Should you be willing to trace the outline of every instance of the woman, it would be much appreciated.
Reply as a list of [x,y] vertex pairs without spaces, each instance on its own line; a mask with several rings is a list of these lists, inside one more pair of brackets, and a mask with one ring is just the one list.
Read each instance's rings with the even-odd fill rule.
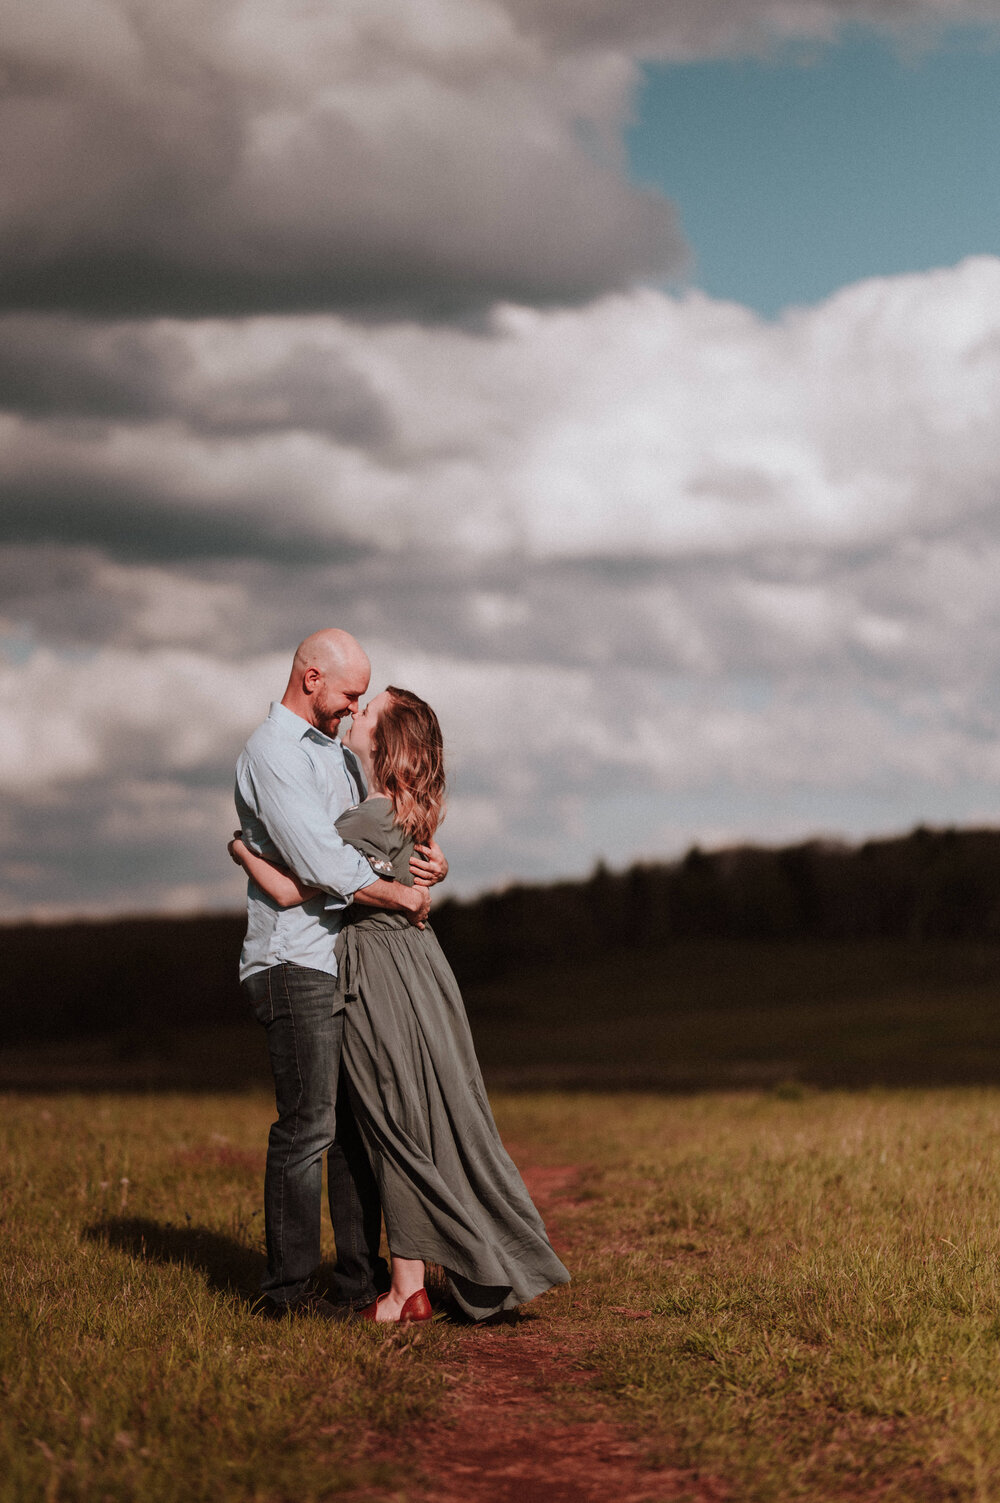
[[[392,1262],[392,1287],[362,1314],[379,1323],[430,1319],[432,1311],[423,1285],[426,1260],[442,1265],[457,1304],[474,1320],[517,1306],[570,1277],[550,1246],[540,1218],[495,1128],[457,983],[431,929],[415,929],[403,915],[358,909],[341,936],[338,961],[346,1002],[343,1059],[353,1107],[379,1183]],[[415,845],[429,841],[441,816],[445,787],[442,740],[437,718],[426,703],[407,691],[390,686],[356,715],[343,741],[362,763],[369,791],[366,800],[336,820],[340,836],[367,856],[377,875],[410,884],[409,859]],[[284,869],[258,857],[237,838],[229,849],[252,877],[281,906],[291,906],[315,894]]]

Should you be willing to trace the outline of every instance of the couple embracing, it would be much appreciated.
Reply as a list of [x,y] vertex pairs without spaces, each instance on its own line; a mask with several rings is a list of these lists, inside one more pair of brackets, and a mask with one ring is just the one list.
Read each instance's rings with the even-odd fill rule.
[[[248,928],[239,970],[245,994],[266,1032],[275,1086],[277,1118],[270,1130],[265,1178],[266,1273],[262,1308],[272,1315],[305,1314],[328,1320],[420,1321],[433,1315],[423,1281],[426,1261],[443,1267],[456,1305],[473,1321],[511,1309],[568,1278],[493,1122],[457,983],[427,922],[431,888],[447,874],[447,863],[434,837],[444,798],[443,741],[435,714],[418,696],[391,686],[359,708],[371,677],[368,657],[350,634],[331,628],[308,637],[297,649],[285,694],[250,738],[237,766],[236,800],[241,829],[228,848],[248,875]],[[338,1301],[327,1300],[310,1286],[320,1260],[323,1159],[337,1255]],[[391,1258],[391,1274],[379,1252],[383,1214]],[[351,728],[338,740],[339,723],[349,715]]]

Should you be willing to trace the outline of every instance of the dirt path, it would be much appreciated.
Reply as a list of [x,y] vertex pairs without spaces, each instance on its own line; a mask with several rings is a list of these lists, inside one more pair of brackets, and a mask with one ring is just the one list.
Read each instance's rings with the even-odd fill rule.
[[[717,1482],[691,1473],[644,1465],[643,1450],[614,1420],[610,1407],[588,1391],[593,1374],[585,1368],[585,1339],[541,1315],[510,1325],[470,1328],[446,1364],[446,1377],[455,1386],[437,1421],[406,1441],[405,1458],[415,1480],[402,1496],[410,1503],[598,1503],[720,1503],[729,1495]],[[570,1206],[578,1171],[573,1167],[522,1168],[523,1177],[557,1244],[565,1244],[559,1233],[560,1212]],[[571,1422],[546,1417],[547,1402],[554,1389],[562,1390],[558,1406],[563,1409],[567,1386],[578,1389],[583,1418]],[[514,1154],[523,1166],[524,1154]]]

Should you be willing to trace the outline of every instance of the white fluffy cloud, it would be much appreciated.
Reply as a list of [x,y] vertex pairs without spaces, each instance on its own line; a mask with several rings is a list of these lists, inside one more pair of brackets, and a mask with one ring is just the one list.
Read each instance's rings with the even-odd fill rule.
[[[531,560],[736,557],[779,547],[841,552],[934,534],[990,511],[1000,479],[994,436],[1000,393],[1000,260],[981,256],[948,271],[865,282],[773,324],[695,293],[679,301],[651,290],[608,297],[579,310],[498,309],[485,332],[396,323],[372,328],[335,318],[114,327],[59,322],[59,359],[49,356],[50,331],[44,319],[10,321],[25,349],[33,326],[54,385],[70,370],[80,390],[105,393],[102,414],[41,411],[28,356],[10,376],[0,478],[12,500],[2,526],[11,539],[73,534],[129,556],[173,551],[189,529],[191,553],[340,558],[346,550],[417,551],[431,543],[479,557],[517,553]],[[156,395],[156,415],[112,399],[137,361]],[[345,389],[353,392],[355,416],[345,417]]]

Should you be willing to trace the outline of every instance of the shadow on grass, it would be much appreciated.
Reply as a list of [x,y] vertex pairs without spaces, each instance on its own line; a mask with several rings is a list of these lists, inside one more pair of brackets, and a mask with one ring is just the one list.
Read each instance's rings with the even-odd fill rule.
[[[265,1256],[233,1238],[196,1224],[177,1225],[136,1217],[109,1217],[85,1227],[82,1234],[87,1240],[113,1247],[143,1261],[188,1267],[203,1273],[208,1288],[235,1299],[250,1309],[260,1304],[259,1286],[266,1267]],[[518,1326],[535,1319],[535,1311],[505,1311],[477,1324],[468,1318],[453,1299],[442,1271],[429,1264],[427,1284],[436,1308],[452,1324],[480,1329],[485,1326]],[[313,1283],[319,1292],[335,1302],[339,1299],[334,1266],[324,1261],[315,1272]]]
[[210,1289],[235,1297],[248,1306],[256,1305],[260,1297],[259,1287],[266,1265],[264,1255],[229,1236],[195,1224],[178,1225],[141,1218],[114,1217],[104,1219],[85,1228],[83,1234],[88,1240],[104,1243],[145,1261],[186,1266],[203,1273]]

